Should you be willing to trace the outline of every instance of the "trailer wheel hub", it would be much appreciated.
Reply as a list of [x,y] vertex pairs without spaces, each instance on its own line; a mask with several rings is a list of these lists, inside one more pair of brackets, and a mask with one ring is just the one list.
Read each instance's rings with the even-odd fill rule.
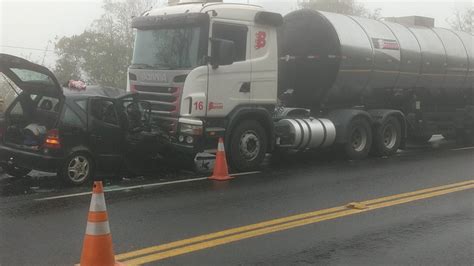
[[367,144],[368,139],[367,132],[364,130],[360,128],[356,128],[353,132],[352,134],[351,141],[353,150],[360,152],[364,150]]
[[397,137],[397,132],[395,128],[392,124],[388,124],[384,127],[383,132],[383,136],[384,144],[387,149],[391,149],[396,145],[398,136]]

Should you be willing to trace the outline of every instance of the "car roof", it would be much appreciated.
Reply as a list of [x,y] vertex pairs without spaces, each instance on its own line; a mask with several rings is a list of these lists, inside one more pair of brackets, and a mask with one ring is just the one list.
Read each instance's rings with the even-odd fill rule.
[[63,89],[65,97],[67,98],[74,99],[83,99],[93,97],[95,97],[116,98],[126,94],[126,91],[124,90],[112,87],[103,86],[95,85],[88,85],[85,90],[78,90],[66,88]]

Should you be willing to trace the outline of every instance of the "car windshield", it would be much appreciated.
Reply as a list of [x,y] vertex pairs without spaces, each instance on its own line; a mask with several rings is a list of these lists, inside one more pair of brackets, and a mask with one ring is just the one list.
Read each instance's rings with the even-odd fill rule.
[[171,69],[191,69],[202,64],[201,59],[203,58],[200,54],[200,46],[201,27],[188,27],[186,28],[160,29],[144,30],[138,30],[136,36],[135,45],[132,64],[131,68]]

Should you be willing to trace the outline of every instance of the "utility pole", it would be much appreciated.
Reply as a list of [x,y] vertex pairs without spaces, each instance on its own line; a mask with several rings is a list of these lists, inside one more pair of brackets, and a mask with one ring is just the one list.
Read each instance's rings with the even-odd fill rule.
[[46,47],[44,51],[44,53],[41,65],[44,65],[44,61],[45,61],[46,54],[48,51],[49,46],[51,42],[51,40],[49,40]]

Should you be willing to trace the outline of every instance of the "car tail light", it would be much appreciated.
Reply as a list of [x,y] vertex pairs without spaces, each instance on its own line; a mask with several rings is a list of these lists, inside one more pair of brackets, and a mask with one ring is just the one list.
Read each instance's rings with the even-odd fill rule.
[[43,146],[44,148],[53,149],[57,149],[61,148],[61,144],[59,136],[59,130],[57,129],[53,129],[49,131],[48,132]]

